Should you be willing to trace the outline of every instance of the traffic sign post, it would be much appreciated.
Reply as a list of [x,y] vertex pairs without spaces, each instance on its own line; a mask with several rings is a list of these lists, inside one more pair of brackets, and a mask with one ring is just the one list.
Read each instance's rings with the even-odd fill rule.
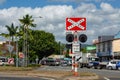
[[76,17],[77,18],[73,17],[75,18],[66,18],[66,32],[68,32],[72,31],[70,32],[74,34],[66,34],[66,39],[67,41],[72,43],[72,71],[74,72],[74,76],[78,76],[78,70],[77,72],[78,66],[78,64],[77,59],[75,55],[76,54],[80,52],[80,45],[78,41],[79,39],[82,43],[86,42],[87,38],[88,37],[84,34],[80,35],[78,39],[78,31],[85,31],[86,29],[86,18],[82,18]]
[[14,46],[13,46],[9,44],[10,45],[7,45],[8,50],[10,54],[10,59],[12,56],[12,54],[11,54],[14,48]]
[[76,30],[74,33],[74,40],[72,44],[72,52],[73,50],[72,54],[73,52],[74,62],[73,60],[74,64],[73,62],[74,68],[74,76],[78,76],[78,69],[77,71],[78,67],[78,62],[76,60],[76,56],[74,55],[80,51],[80,46],[78,42],[78,32]]

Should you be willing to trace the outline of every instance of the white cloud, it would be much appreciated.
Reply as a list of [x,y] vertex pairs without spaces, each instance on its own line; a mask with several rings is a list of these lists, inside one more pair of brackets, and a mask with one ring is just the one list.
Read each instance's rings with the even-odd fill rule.
[[[120,24],[120,9],[116,9],[109,4],[107,3],[101,3],[101,8],[99,9],[98,10],[94,4],[82,4],[76,8],[74,8],[71,6],[64,5],[60,5],[46,6],[41,8],[39,7],[33,9],[33,8],[28,7],[28,8],[23,7],[17,8],[19,7],[13,7],[6,9],[1,9],[0,12],[0,29],[1,27],[0,32],[7,32],[7,31],[4,26],[7,25],[11,25],[12,21],[15,25],[19,25],[20,24],[18,20],[18,19],[23,17],[24,15],[29,14],[33,16],[37,25],[38,26],[34,29],[41,30],[45,30],[45,31],[53,33],[55,36],[57,41],[66,42],[65,37],[65,21],[66,17],[86,17],[87,19],[87,29],[84,33],[88,35],[88,39],[87,43],[92,43],[92,40],[96,38],[97,38],[98,35],[111,34],[111,35],[117,33],[120,29],[119,30]],[[36,17],[42,16],[42,18],[38,18]]]
[[101,3],[100,7],[105,11],[113,11],[114,9],[110,4],[106,3]]

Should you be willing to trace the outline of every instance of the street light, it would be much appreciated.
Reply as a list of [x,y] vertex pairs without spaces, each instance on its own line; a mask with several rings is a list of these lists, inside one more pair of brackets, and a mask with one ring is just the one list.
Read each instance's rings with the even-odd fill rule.
[[[23,45],[25,57],[24,60],[24,65],[27,66],[29,62],[29,47],[30,47],[27,40],[28,38],[28,31],[27,33],[28,26],[24,26],[24,47]],[[31,17],[34,18],[43,18],[40,16],[36,17]]]
[[17,68],[19,63],[18,54],[18,38],[16,36],[16,66]]

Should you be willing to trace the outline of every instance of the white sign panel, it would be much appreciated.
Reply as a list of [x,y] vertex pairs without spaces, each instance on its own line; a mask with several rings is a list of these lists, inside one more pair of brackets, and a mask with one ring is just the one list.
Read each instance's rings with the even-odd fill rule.
[[72,48],[73,52],[73,53],[80,52],[80,44],[78,43],[73,43],[72,46],[73,50]]

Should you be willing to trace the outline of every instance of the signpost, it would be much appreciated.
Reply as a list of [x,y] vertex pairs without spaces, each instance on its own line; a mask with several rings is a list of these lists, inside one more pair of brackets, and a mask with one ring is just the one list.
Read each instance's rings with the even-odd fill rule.
[[[68,34],[66,35],[66,39],[67,41],[72,43],[72,71],[73,71],[75,76],[78,76],[78,70],[77,72],[78,63],[75,58],[76,58],[75,54],[78,54],[80,51],[80,45],[78,41],[78,31],[85,31],[86,29],[86,18],[74,17],[70,17],[72,18],[66,18],[66,32],[70,32],[70,31],[74,34]],[[86,42],[87,38],[87,36],[83,34],[81,35],[80,35],[79,39],[82,43]]]
[[10,54],[10,59],[11,57],[11,52],[13,51],[14,47],[15,46],[13,46],[9,44],[10,45],[7,45],[8,50]]

